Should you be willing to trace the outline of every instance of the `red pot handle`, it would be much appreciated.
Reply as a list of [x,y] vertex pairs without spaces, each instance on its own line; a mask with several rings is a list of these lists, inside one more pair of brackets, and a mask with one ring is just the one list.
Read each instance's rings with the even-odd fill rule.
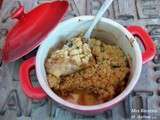
[[41,87],[34,87],[32,84],[29,76],[30,76],[29,74],[32,69],[35,65],[35,57],[33,57],[23,62],[20,67],[20,72],[19,70],[20,74],[19,73],[20,77],[20,83],[23,90],[25,94],[29,97],[33,99],[39,99],[37,100],[45,99],[47,96],[47,94],[43,91]]
[[145,50],[142,54],[142,56],[143,64],[151,60],[152,60],[156,53],[156,47],[153,41],[150,36],[142,27],[136,26],[130,26],[126,28],[132,33],[132,34],[140,39],[145,49]]

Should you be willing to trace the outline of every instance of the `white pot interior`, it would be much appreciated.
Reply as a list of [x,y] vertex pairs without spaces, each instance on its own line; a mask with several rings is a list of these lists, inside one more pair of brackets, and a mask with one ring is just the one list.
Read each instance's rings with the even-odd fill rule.
[[[93,19],[93,17],[89,16],[80,16],[82,17],[73,18],[64,22],[60,24],[52,31],[50,33],[45,39],[42,43],[38,51],[36,58],[36,70],[38,79],[41,86],[48,95],[53,99],[59,103],[70,108],[76,109],[79,110],[97,110],[101,109],[105,107],[109,107],[123,99],[133,88],[135,85],[139,77],[141,70],[142,64],[141,53],[139,47],[137,43],[134,39],[133,37],[125,28],[109,19],[103,18],[98,24],[95,29],[97,29],[93,32],[93,36],[97,38],[106,42],[106,43],[115,44],[119,46],[125,53],[125,54],[130,56],[131,60],[131,74],[129,80],[130,81],[126,89],[119,95],[115,98],[105,103],[98,105],[90,106],[86,106],[76,105],[68,102],[62,99],[53,92],[49,87],[47,82],[45,69],[44,66],[44,62],[47,56],[49,49],[53,47],[56,48],[58,43],[67,39],[69,39],[77,35],[82,32],[86,31],[90,25]],[[131,46],[130,42],[134,40],[134,41]]]

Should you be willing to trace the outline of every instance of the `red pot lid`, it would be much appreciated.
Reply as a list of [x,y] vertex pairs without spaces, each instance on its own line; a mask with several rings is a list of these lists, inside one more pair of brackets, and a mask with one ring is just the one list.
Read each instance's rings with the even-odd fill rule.
[[12,15],[13,18],[17,18],[19,20],[15,26],[13,28],[8,34],[3,48],[3,52],[2,59],[4,63],[6,63],[14,61],[18,59],[27,54],[37,47],[41,43],[44,38],[59,22],[66,12],[68,7],[69,6],[67,1],[54,1],[56,2],[46,3],[45,3],[37,7],[28,13],[24,13],[24,9],[23,6],[19,6],[21,7]]

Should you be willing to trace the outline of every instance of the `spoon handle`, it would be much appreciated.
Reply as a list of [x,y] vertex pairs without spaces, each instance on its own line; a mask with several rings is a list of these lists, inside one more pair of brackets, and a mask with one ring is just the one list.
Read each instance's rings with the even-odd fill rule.
[[91,35],[92,31],[93,30],[95,26],[101,18],[107,9],[111,4],[113,1],[114,0],[105,0],[105,1],[100,9],[97,14],[93,22],[87,31],[84,36],[84,38],[89,39]]

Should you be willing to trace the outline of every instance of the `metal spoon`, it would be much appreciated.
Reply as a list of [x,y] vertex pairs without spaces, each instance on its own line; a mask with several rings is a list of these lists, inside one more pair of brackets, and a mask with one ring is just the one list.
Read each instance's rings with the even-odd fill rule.
[[92,32],[94,28],[101,18],[107,9],[111,4],[113,1],[114,0],[105,0],[105,1],[100,9],[97,14],[93,22],[85,34],[84,37],[86,40],[89,40]]

